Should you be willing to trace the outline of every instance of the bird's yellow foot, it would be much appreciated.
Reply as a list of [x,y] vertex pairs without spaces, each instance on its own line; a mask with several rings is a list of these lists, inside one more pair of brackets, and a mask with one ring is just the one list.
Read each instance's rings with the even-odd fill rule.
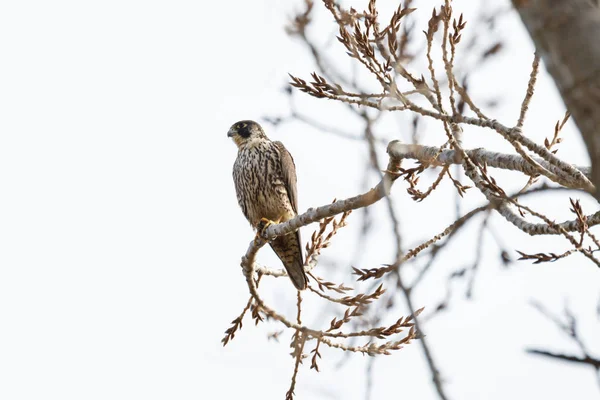
[[257,240],[260,238],[262,238],[264,233],[269,226],[280,223],[281,219],[281,218],[275,221],[267,219],[268,218],[262,218],[259,222],[256,227],[257,231],[255,240],[256,239]]
[[262,234],[270,225],[274,224],[278,223],[277,222],[270,220],[266,218],[261,218],[261,219],[257,225],[257,234],[262,235]]

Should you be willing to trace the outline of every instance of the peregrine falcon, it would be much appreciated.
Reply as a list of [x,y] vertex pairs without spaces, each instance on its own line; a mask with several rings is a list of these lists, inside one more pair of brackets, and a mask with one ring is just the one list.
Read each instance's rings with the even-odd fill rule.
[[[265,134],[261,126],[254,121],[246,120],[233,124],[228,133],[238,147],[238,155],[233,167],[233,178],[236,190],[238,202],[249,223],[257,230],[262,219],[279,223],[287,221],[295,217],[298,211],[298,202],[296,185],[297,181],[294,161],[290,154],[281,142],[277,141],[273,142]],[[300,232],[296,231],[270,241],[270,245],[282,262],[295,287],[299,290],[304,290],[307,286],[307,278],[304,268]]]

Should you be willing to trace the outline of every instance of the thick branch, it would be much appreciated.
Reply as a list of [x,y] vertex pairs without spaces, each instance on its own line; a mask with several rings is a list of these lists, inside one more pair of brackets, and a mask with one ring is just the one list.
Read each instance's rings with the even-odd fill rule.
[[[572,220],[559,223],[555,223],[551,225],[543,223],[532,223],[528,222],[511,210],[508,204],[504,203],[497,207],[498,212],[505,217],[510,222],[521,230],[532,236],[539,235],[561,235],[563,230],[567,232],[575,232],[580,231],[581,228],[579,220]],[[600,224],[600,211],[586,217],[587,219],[588,226],[592,226]]]
[[[388,147],[388,153],[393,157],[399,160],[404,159],[415,159],[433,166],[439,166],[453,164],[462,164],[461,158],[457,155],[460,153],[453,149],[442,150],[438,147],[425,146],[410,144],[404,144],[396,140],[390,143]],[[523,173],[530,176],[536,176],[540,173],[535,167],[518,155],[492,152],[479,147],[478,149],[464,150],[471,160],[478,164],[501,169],[516,171]],[[532,158],[545,168],[561,178],[558,183],[563,186],[575,189],[584,189],[580,181],[573,179],[564,173],[557,167],[540,158]],[[589,167],[573,166],[584,174],[589,178],[591,173]]]
[[[581,227],[579,220],[572,220],[554,224],[540,223],[530,223],[513,211],[507,202],[499,198],[486,186],[482,183],[480,178],[466,171],[469,176],[490,202],[496,205],[496,210],[511,223],[521,230],[531,235],[556,235],[564,232],[572,232],[579,231]],[[437,147],[433,147],[409,144],[403,144],[397,140],[391,142],[388,146],[388,152],[390,156],[398,161],[409,158],[415,159],[431,165],[461,164],[460,154],[454,150],[442,150]],[[470,159],[478,164],[509,170],[518,171],[533,176],[537,175],[537,169],[517,155],[513,155],[490,152],[483,149],[475,149],[473,150],[464,150]],[[586,217],[586,223],[591,226],[600,224],[600,211]],[[539,158],[537,161],[549,170],[558,170],[558,168]],[[574,167],[586,174],[590,173],[589,168],[583,167]],[[572,184],[575,188],[579,181],[569,181],[564,184]]]

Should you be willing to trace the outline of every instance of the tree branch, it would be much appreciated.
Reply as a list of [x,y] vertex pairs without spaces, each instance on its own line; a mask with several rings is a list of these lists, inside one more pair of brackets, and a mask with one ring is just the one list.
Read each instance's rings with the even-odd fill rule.
[[[438,147],[426,146],[411,144],[404,144],[397,140],[393,140],[388,146],[388,153],[393,157],[397,159],[415,159],[433,166],[441,166],[462,163],[457,151],[453,149],[441,149]],[[529,176],[535,176],[539,175],[539,170],[529,163],[519,155],[500,153],[488,151],[482,148],[465,150],[466,153],[472,161],[478,164],[496,168],[520,172]],[[566,187],[574,189],[585,189],[585,186],[581,182],[566,175],[557,167],[540,158],[534,158],[532,159],[557,176],[561,177],[560,181],[556,182]],[[571,166],[590,178],[592,170],[588,167],[576,166]]]

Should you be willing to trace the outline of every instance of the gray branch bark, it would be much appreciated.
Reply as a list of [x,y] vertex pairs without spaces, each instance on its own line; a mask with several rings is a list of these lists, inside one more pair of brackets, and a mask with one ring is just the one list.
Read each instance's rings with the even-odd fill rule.
[[[443,150],[438,147],[426,146],[410,144],[404,144],[397,140],[393,140],[388,147],[388,153],[393,157],[400,159],[412,158],[436,166],[454,164],[462,165],[462,160],[460,154],[456,150],[448,149]],[[520,172],[529,176],[535,176],[539,175],[539,171],[530,163],[519,155],[515,154],[507,154],[488,151],[482,148],[465,150],[466,154],[476,163],[490,167]],[[565,187],[576,189],[583,189],[587,188],[575,177],[571,176],[561,169],[538,157],[531,158],[544,168],[554,174],[558,183]],[[590,177],[590,167],[572,165],[572,167],[578,170],[586,176]]]

